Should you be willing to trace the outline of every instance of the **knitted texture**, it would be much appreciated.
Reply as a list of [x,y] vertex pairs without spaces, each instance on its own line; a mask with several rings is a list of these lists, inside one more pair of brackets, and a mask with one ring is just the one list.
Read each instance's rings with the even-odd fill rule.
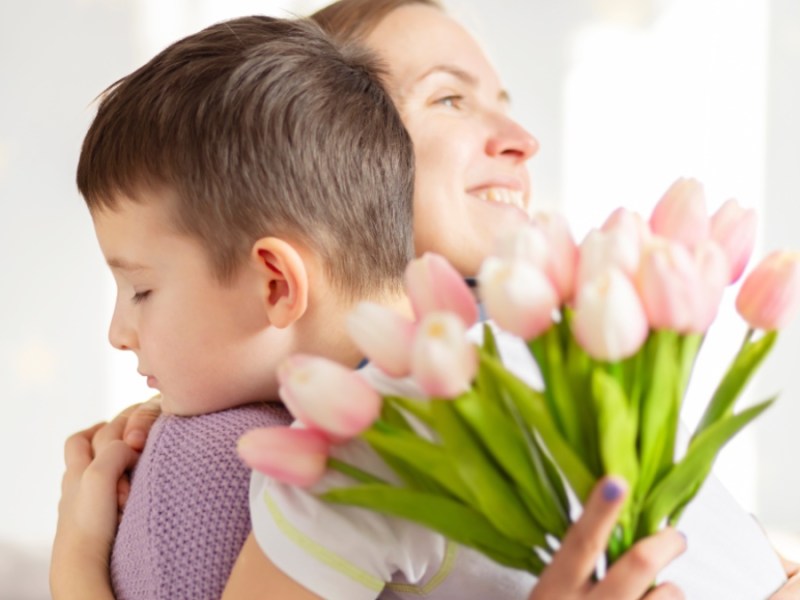
[[213,600],[219,599],[242,546],[251,529],[248,502],[250,472],[236,455],[236,441],[247,430],[259,427],[290,424],[291,416],[282,405],[259,404],[245,406],[206,415],[187,417],[162,415],[154,424],[141,457],[132,475],[131,492],[121,520],[111,557],[111,578],[117,600]]

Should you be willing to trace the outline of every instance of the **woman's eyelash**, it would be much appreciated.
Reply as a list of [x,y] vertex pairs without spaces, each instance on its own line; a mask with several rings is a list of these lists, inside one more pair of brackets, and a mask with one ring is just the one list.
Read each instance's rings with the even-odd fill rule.
[[451,94],[437,99],[434,103],[444,105],[455,107],[453,108],[458,108],[460,103],[462,102],[464,98],[462,95]]
[[138,292],[134,294],[132,298],[132,303],[137,304],[143,301],[148,297],[151,292],[150,290],[145,290],[147,291]]

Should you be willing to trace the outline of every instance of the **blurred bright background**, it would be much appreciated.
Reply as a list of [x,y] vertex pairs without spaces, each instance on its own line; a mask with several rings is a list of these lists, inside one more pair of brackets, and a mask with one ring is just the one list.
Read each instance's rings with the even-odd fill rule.
[[[541,151],[531,164],[536,202],[565,210],[579,239],[619,204],[646,213],[677,176],[695,176],[705,183],[711,210],[733,195],[760,212],[759,252],[800,243],[800,111],[800,4],[795,0],[550,0],[450,0],[451,12],[480,38],[511,92],[514,116],[541,140]],[[170,42],[220,19],[249,14],[308,14],[325,1],[165,0],[31,0],[0,3],[0,279],[0,380],[4,393],[0,436],[0,600],[46,599],[46,564],[55,525],[62,463],[62,444],[67,435],[151,395],[135,372],[134,358],[111,350],[105,339],[112,305],[112,283],[96,244],[87,212],[75,189],[74,175],[81,139],[93,115],[92,100],[109,84],[137,67]],[[800,530],[800,473],[792,460],[800,453],[800,380],[792,377],[800,351],[800,322],[784,333],[745,402],[782,392],[781,400],[724,451],[716,471],[738,500],[764,524],[778,546],[800,561],[792,541]],[[703,349],[684,416],[691,426],[744,333],[730,304],[725,306]]]

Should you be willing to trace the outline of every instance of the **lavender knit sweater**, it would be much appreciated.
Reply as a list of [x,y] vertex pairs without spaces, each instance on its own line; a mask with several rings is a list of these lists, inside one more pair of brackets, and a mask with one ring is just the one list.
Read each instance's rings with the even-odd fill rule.
[[248,501],[250,471],[240,461],[236,453],[236,443],[240,435],[251,428],[290,424],[292,416],[280,405],[259,404],[245,406],[206,415],[187,417],[163,415],[154,424],[132,478],[131,492],[118,531],[111,557],[111,578],[117,600],[208,600],[220,598],[236,558],[251,528]]

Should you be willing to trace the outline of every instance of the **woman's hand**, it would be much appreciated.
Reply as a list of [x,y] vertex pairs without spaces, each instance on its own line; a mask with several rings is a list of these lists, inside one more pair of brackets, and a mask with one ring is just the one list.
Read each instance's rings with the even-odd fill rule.
[[607,477],[600,481],[593,491],[581,517],[569,530],[553,560],[543,573],[528,600],[543,600],[553,598],[568,600],[590,599],[597,600],[635,600],[641,598],[652,600],[679,599],[684,597],[681,591],[673,584],[663,583],[654,588],[650,588],[660,570],[686,549],[686,539],[674,529],[668,528],[640,541],[614,563],[601,581],[593,581],[592,576],[599,557],[603,554],[627,493],[627,488],[624,482],[615,478]]
[[[143,449],[151,428],[156,420],[161,414],[160,395],[157,395],[145,402],[132,405],[121,412],[109,423],[101,425],[96,431],[91,440],[91,448],[93,457],[99,454],[112,443],[123,441],[131,448],[139,452]],[[119,480],[117,494],[120,511],[125,506],[130,490],[130,478],[126,472]]]
[[779,556],[787,576],[787,582],[774,594],[770,598],[770,600],[800,600],[800,564],[788,560],[782,556]]
[[65,471],[62,481],[62,490],[56,535],[53,546],[50,574],[51,591],[54,599],[85,598],[113,598],[109,575],[109,560],[120,512],[117,495],[117,486],[121,477],[136,461],[138,453],[120,440],[104,443],[97,453],[92,449],[96,434],[113,424],[101,423],[71,436],[65,443]]

